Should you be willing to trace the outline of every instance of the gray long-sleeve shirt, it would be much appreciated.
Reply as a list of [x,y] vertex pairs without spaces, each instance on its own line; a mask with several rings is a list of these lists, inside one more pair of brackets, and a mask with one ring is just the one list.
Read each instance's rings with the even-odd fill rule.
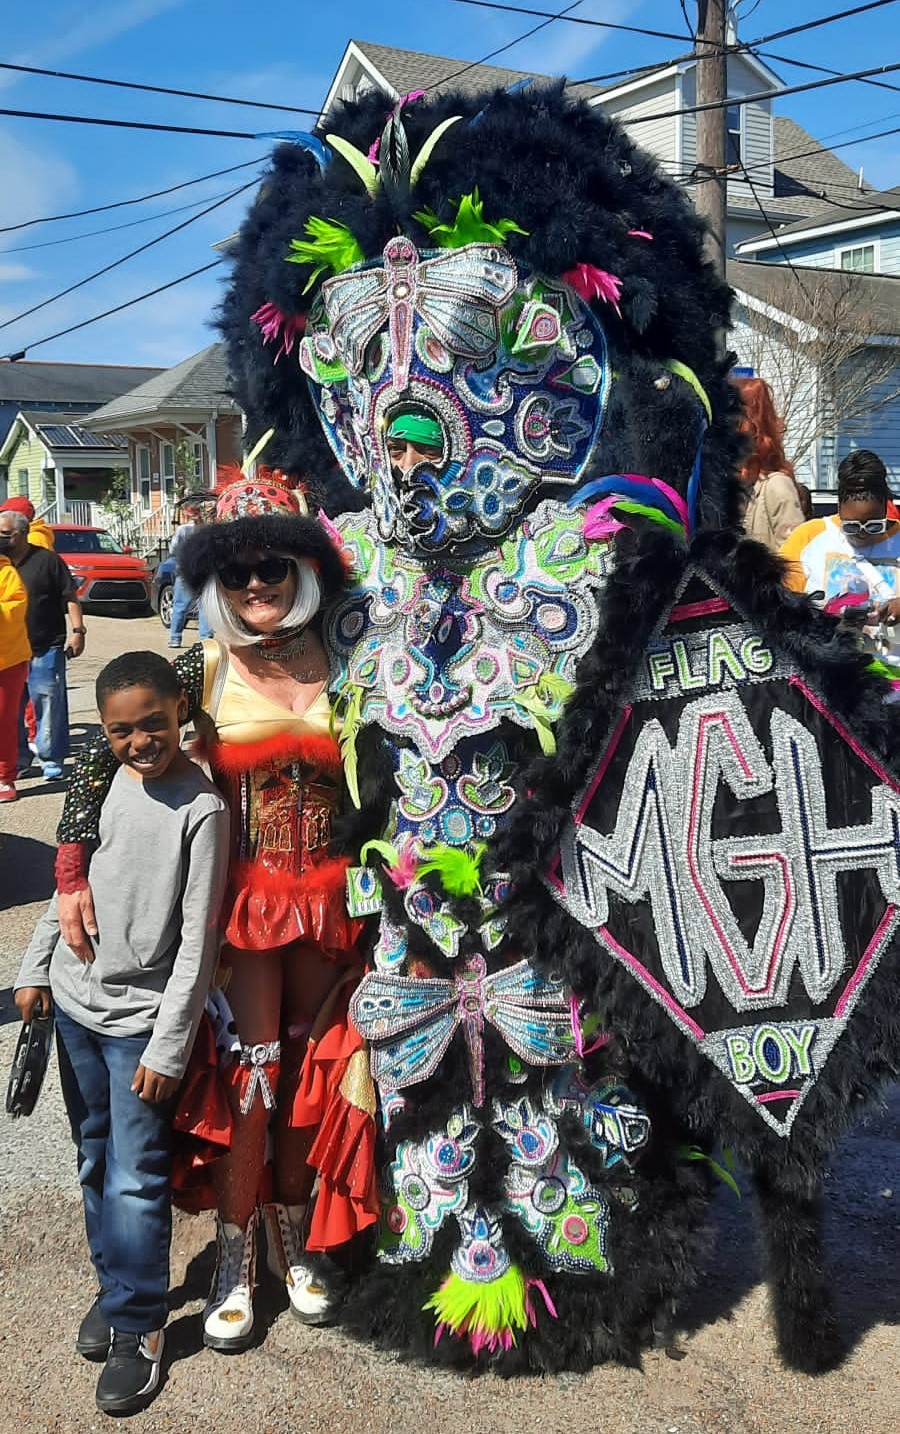
[[16,980],[16,988],[48,985],[61,1011],[88,1028],[109,1036],[150,1035],[141,1063],[163,1076],[182,1077],[192,1047],[218,951],[218,916],[227,870],[229,819],[224,800],[198,767],[191,763],[188,770],[143,783],[122,767],[116,773],[100,815],[100,844],[91,860],[89,874],[98,926],[93,963],[83,965],[60,937],[55,896],[36,929]]

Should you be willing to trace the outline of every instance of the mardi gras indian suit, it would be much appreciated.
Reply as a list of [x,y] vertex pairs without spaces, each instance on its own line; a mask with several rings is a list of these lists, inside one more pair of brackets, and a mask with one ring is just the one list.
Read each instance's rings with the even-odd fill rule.
[[804,600],[784,597],[775,560],[737,535],[737,401],[714,337],[728,322],[728,292],[701,259],[701,229],[684,196],[600,112],[566,100],[559,86],[525,91],[343,106],[317,134],[283,146],[242,230],[222,322],[251,442],[273,427],[271,460],[321,489],[351,567],[351,587],[325,615],[347,782],[358,806],[350,912],[370,917],[370,970],[352,1001],[352,1018],[369,1043],[381,1108],[381,1216],[375,1265],[347,1302],[348,1327],[422,1357],[539,1370],[629,1357],[668,1328],[677,1298],[698,1276],[706,1206],[720,1141],[758,1172],[784,1357],[819,1368],[839,1356],[817,1244],[818,1169],[846,1120],[853,1092],[870,1093],[895,1060],[884,1012],[897,1002],[889,976],[899,889],[896,785],[883,760],[889,739],[880,679]]

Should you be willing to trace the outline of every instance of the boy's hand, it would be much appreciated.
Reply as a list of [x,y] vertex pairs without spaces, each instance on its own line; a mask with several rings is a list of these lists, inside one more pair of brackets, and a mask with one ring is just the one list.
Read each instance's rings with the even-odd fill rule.
[[139,1063],[130,1089],[141,1099],[153,1103],[157,1103],[170,1099],[177,1091],[181,1082],[179,1078],[164,1076]]
[[95,957],[89,938],[97,937],[98,931],[90,887],[85,887],[70,893],[59,892],[57,899],[59,924],[62,938],[79,960],[85,963],[92,963]]
[[22,987],[15,992],[15,1003],[20,1013],[23,1023],[29,1023],[34,1019],[48,1016],[52,1008],[52,1002],[49,987]]

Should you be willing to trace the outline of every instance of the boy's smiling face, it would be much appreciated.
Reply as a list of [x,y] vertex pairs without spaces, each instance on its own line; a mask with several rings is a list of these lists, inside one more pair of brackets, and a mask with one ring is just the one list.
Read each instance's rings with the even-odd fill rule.
[[134,685],[107,694],[100,713],[102,724],[114,755],[121,764],[144,779],[154,779],[163,776],[173,765],[187,760],[180,748],[180,728],[187,718],[187,702],[184,696],[177,699],[160,693],[151,687]]

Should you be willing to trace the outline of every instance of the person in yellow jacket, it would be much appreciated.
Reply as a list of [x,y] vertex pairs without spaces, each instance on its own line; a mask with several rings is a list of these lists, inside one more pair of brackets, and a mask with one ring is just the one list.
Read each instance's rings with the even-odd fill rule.
[[18,721],[31,653],[26,626],[27,592],[12,561],[0,551],[0,803],[16,800],[15,776],[16,772]]
[[0,504],[0,512],[7,511],[19,512],[25,516],[29,523],[28,541],[31,545],[51,550],[55,549],[55,540],[53,530],[41,519],[36,519],[34,505],[26,497],[12,497]]

